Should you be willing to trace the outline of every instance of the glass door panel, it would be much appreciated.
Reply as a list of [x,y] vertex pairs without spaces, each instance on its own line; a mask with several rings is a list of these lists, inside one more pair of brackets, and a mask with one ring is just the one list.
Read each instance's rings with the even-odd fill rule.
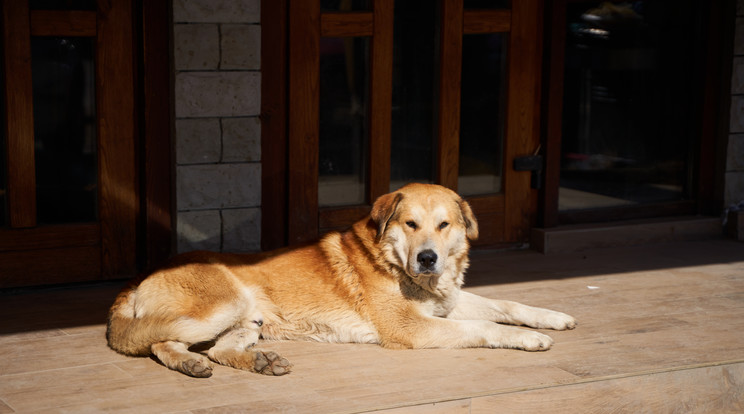
[[320,0],[321,11],[325,12],[340,11],[366,11],[370,10],[370,6],[371,0]]
[[694,102],[687,87],[695,82],[698,56],[692,51],[699,50],[700,19],[695,2],[688,0],[670,6],[662,2],[642,1],[630,3],[591,2],[571,3],[567,4],[564,86],[560,183],[558,205],[560,211],[580,210],[631,206],[683,200],[691,197],[690,178],[691,147],[695,131]]
[[502,188],[503,143],[505,130],[506,98],[506,74],[508,34],[502,33],[468,34],[463,35],[460,134],[458,192],[464,196],[501,193]]
[[437,70],[438,64],[437,47],[438,31],[436,21],[438,3],[424,0],[395,2],[393,49],[392,120],[391,143],[391,169],[390,192],[410,182],[425,182],[429,183],[434,181],[435,161],[434,150],[437,144],[435,127],[437,100]]
[[369,130],[368,123],[369,85],[369,57],[370,43],[368,37],[351,37],[347,38],[320,38],[320,96],[319,115],[320,119],[319,148],[319,207],[362,204],[366,202],[367,182],[367,154]]
[[37,224],[48,224],[80,222],[93,222],[97,220],[97,140],[96,136],[94,38],[60,37],[31,37],[35,157],[37,193]]

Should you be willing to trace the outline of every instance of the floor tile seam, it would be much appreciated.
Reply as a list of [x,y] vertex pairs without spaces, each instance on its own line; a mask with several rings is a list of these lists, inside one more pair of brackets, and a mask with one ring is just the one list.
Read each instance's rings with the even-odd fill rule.
[[744,359],[739,359],[693,364],[630,372],[626,373],[587,378],[578,378],[575,380],[538,385],[507,388],[495,391],[487,391],[479,392],[463,395],[455,395],[436,399],[432,398],[415,401],[410,401],[359,410],[349,410],[334,412],[337,414],[348,414],[369,413],[393,409],[448,402],[466,400],[471,400],[477,398],[496,396],[556,388],[612,381],[616,380],[639,377],[707,368],[712,368],[730,365],[744,364]]

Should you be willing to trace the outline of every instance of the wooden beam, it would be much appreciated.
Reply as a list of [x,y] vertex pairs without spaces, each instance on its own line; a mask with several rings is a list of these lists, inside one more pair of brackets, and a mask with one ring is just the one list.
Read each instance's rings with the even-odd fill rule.
[[136,185],[135,154],[134,83],[132,9],[131,0],[99,1],[99,10],[96,65],[97,69],[97,106],[99,125],[99,212],[102,240],[102,276],[106,278],[130,276],[136,273],[136,219],[139,212],[139,203]]
[[462,68],[463,0],[442,1],[441,20],[439,87],[438,118],[438,157],[436,182],[457,192],[459,170],[459,153],[461,78]]
[[509,32],[511,29],[511,10],[505,9],[501,10],[465,10],[463,18],[463,30],[465,34],[475,34],[490,33]]
[[95,37],[97,30],[96,20],[98,14],[94,11],[58,11],[34,10],[30,12],[30,32],[32,36],[60,36],[83,37]]
[[374,17],[372,12],[327,12],[321,14],[320,20],[321,24],[321,37],[348,37],[373,36]]
[[394,4],[393,0],[375,0],[374,5],[374,34],[372,39],[370,77],[369,167],[368,203],[372,203],[380,196],[389,192],[392,110],[393,42],[393,20]]
[[29,24],[29,12],[27,2],[6,0],[2,2],[4,58],[4,70],[6,78],[13,80],[4,82],[6,154],[7,166],[7,198],[10,227],[17,228],[34,227],[36,223],[36,195],[33,102],[33,89],[31,75],[31,54]]
[[289,64],[288,145],[289,168],[288,211],[288,241],[290,245],[304,242],[315,239],[318,234],[318,168],[319,118],[319,77],[320,7],[319,0],[308,0],[293,4],[289,11]]

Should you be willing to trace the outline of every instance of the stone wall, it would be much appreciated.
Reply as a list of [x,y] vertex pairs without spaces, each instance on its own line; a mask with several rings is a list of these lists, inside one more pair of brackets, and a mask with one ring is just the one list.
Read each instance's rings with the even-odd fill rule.
[[260,0],[173,0],[175,87],[177,242],[179,252],[200,249],[219,251],[257,251],[260,246],[260,200],[261,184],[260,123],[259,119],[261,79],[260,68]]

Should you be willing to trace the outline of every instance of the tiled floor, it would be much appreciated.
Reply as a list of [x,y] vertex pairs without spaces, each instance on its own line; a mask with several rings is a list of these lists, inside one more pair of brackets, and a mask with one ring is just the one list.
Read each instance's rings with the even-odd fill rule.
[[466,289],[485,296],[510,299],[567,312],[577,317],[581,325],[574,331],[548,332],[557,342],[549,352],[532,353],[510,350],[386,350],[376,346],[287,342],[260,344],[263,349],[274,349],[294,363],[294,372],[284,377],[267,377],[217,366],[210,379],[194,379],[166,369],[150,358],[127,358],[107,349],[104,336],[106,311],[121,284],[0,294],[0,413],[27,412],[208,412],[212,413],[255,412],[365,412],[379,410],[387,413],[602,412],[698,412],[703,413],[744,412],[744,243],[720,240],[597,250],[548,256],[529,251],[475,251]]

